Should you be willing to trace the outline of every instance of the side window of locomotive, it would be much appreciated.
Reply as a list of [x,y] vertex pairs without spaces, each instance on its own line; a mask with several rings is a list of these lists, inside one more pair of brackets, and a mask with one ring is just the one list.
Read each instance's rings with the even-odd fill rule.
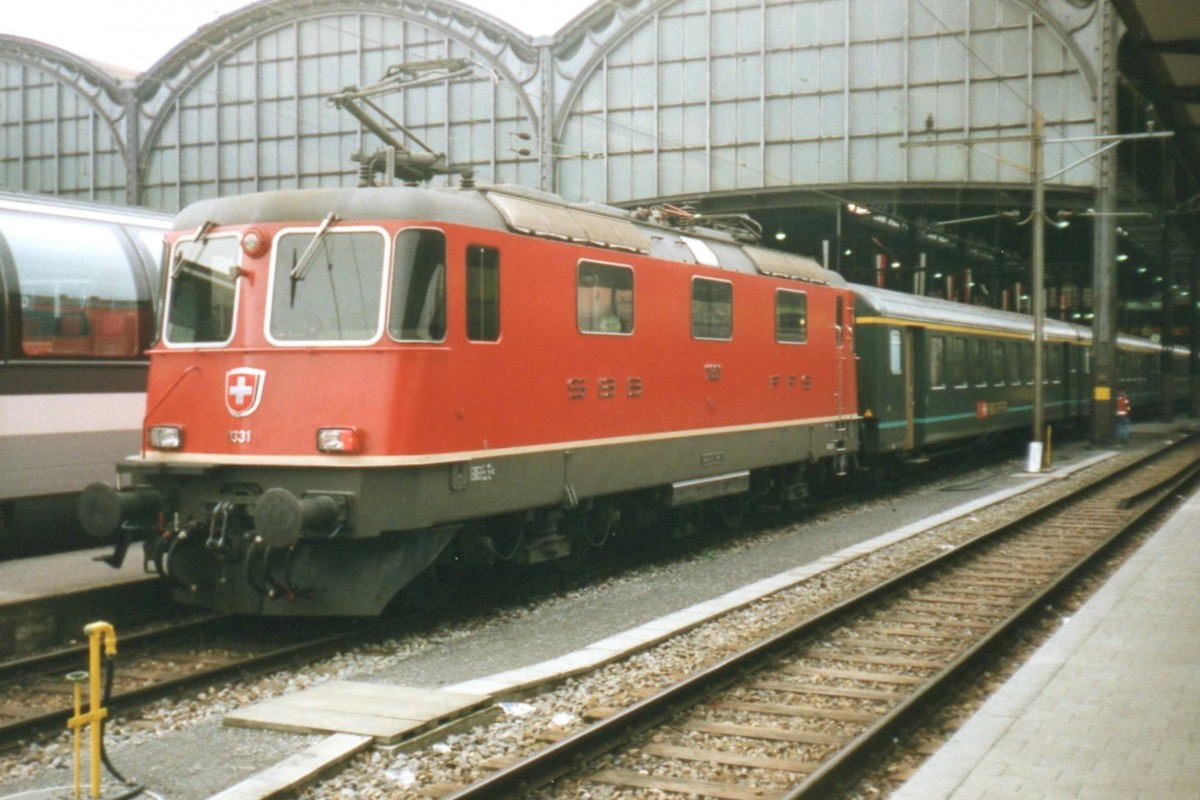
[[929,339],[929,382],[930,388],[945,388],[946,384],[945,357],[945,338],[941,336],[934,336]]
[[577,325],[580,333],[608,333],[629,334],[633,332],[634,318],[634,303],[633,272],[631,268],[583,261],[579,263],[577,274]]
[[468,340],[493,342],[498,340],[500,334],[499,251],[494,248],[472,245],[467,249],[466,268],[466,323]]
[[282,342],[364,342],[372,340],[379,335],[383,275],[385,260],[385,237],[378,231],[341,231],[334,229],[315,239],[316,231],[289,232],[279,235],[276,246],[269,330],[271,339]]
[[444,235],[440,230],[424,229],[410,229],[400,232],[396,239],[396,244],[390,303],[389,334],[395,339],[402,341],[443,341],[446,333],[446,297],[445,286],[446,244]]
[[894,329],[889,329],[889,367],[892,375],[900,375],[902,372],[902,336],[901,331]]
[[200,241],[177,242],[167,266],[167,342],[171,344],[217,344],[228,342],[233,335],[233,313],[237,290],[237,270],[241,254],[236,236],[214,236]]
[[19,297],[22,355],[35,358],[129,358],[139,356],[143,319],[140,313],[138,283],[134,273],[136,261],[129,241],[117,227],[107,223],[49,218],[16,213],[0,215],[0,231],[9,249],[16,269]]
[[807,343],[807,297],[806,293],[780,289],[776,293],[775,313],[776,325],[776,341],[783,343]]
[[693,338],[715,340],[731,340],[733,333],[732,283],[696,277],[692,280],[691,309],[691,330]]

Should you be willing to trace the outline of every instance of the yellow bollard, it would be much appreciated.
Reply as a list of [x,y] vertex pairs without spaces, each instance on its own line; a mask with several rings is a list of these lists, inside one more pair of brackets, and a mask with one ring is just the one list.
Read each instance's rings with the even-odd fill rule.
[[82,684],[88,680],[88,673],[84,671],[76,671],[68,674],[65,679],[73,685],[74,707],[74,717],[68,721],[68,726],[73,732],[73,778],[74,792],[73,796],[75,800],[79,800],[81,794],[80,755],[81,757],[80,724],[82,704]]
[[[108,622],[96,622],[85,626],[84,632],[89,638],[89,672],[73,673],[67,679],[76,682],[75,716],[68,722],[68,727],[75,733],[76,783],[76,797],[79,797],[79,732],[85,726],[90,726],[90,798],[97,799],[101,797],[102,729],[101,721],[108,716],[108,711],[100,705],[103,696],[101,681],[101,648],[109,659],[116,656],[116,633]],[[85,714],[81,713],[81,685],[83,680],[89,680],[89,711]]]
[[1047,426],[1045,440],[1046,444],[1043,456],[1043,469],[1050,469],[1052,462],[1052,426]]

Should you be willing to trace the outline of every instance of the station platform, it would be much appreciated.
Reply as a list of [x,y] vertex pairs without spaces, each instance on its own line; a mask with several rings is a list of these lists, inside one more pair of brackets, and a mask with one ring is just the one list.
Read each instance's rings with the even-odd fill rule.
[[1036,653],[901,789],[890,795],[891,800],[1163,800],[1200,797],[1200,773],[1194,761],[1200,742],[1200,581],[1200,496],[1198,492],[1076,613]]
[[81,636],[84,625],[101,619],[123,625],[136,624],[153,617],[156,604],[165,601],[165,591],[158,577],[145,573],[140,546],[132,550],[121,568],[115,569],[94,559],[112,553],[112,546],[101,548],[5,561],[0,561],[0,658],[10,658]]

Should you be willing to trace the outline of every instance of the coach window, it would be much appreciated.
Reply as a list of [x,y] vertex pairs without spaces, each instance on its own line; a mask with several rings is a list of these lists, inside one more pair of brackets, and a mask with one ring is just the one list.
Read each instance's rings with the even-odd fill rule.
[[892,375],[900,375],[902,372],[902,335],[900,331],[895,329],[889,329],[889,361],[890,371]]
[[467,249],[466,312],[467,335],[469,340],[493,342],[498,340],[500,332],[499,251],[494,248],[472,245]]
[[728,340],[732,338],[732,284],[728,282],[694,277],[692,283],[691,308],[691,324],[692,336],[697,339]]
[[1006,360],[1005,364],[1006,368],[1005,372],[1007,384],[1011,386],[1018,386],[1021,384],[1019,344],[1014,342],[1006,342]]
[[973,351],[970,364],[974,377],[974,386],[979,387],[986,387],[989,381],[988,358],[988,341],[981,339],[973,339],[970,345]]
[[167,344],[224,344],[232,338],[236,293],[236,278],[240,257],[239,239],[231,236],[213,236],[200,239],[177,242],[167,266],[168,291],[165,336]]
[[807,297],[806,293],[780,289],[776,293],[776,341],[783,343],[807,343]]
[[577,325],[580,333],[631,334],[634,326],[634,301],[633,270],[628,267],[581,261],[577,267]]
[[445,236],[441,231],[429,229],[409,229],[401,232],[396,239],[390,303],[389,334],[395,339],[402,341],[444,341],[446,329],[445,272],[446,256]]
[[1005,385],[1004,354],[1004,342],[994,341],[990,343],[990,374],[993,385],[1000,386]]
[[380,230],[328,230],[322,237],[314,231],[290,232],[279,235],[276,247],[269,330],[271,340],[285,342],[369,342],[380,334],[381,300],[386,241]]
[[960,388],[967,386],[966,353],[966,342],[964,338],[955,336],[948,339],[947,358],[949,370],[948,378],[952,386]]
[[13,258],[18,280],[23,355],[32,357],[109,358],[133,357],[139,353],[141,319],[132,245],[115,226],[76,220],[59,220],[16,214],[0,214],[0,229]]
[[931,388],[945,388],[946,384],[945,355],[946,344],[944,336],[932,336],[929,342],[929,368],[930,372],[929,381]]

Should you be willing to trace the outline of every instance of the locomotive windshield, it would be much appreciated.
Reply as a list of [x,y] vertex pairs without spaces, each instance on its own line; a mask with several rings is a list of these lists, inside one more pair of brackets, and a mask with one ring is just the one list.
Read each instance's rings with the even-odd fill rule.
[[386,240],[381,232],[332,230],[316,240],[316,248],[310,251],[315,235],[311,232],[286,233],[280,236],[276,247],[273,290],[269,332],[272,339],[285,342],[368,341],[379,335]]
[[232,337],[236,289],[236,278],[240,257],[239,239],[231,236],[207,237],[178,243],[170,263],[166,323],[166,340],[173,344],[225,343]]

